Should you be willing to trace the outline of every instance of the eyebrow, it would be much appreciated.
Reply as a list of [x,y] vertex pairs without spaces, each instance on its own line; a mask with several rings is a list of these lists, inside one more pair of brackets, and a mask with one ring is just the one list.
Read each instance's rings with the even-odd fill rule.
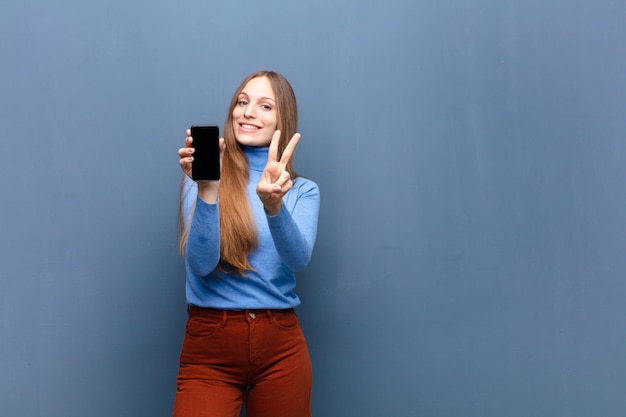
[[[259,100],[267,100],[271,101],[276,102],[276,100],[270,97],[260,97]],[[249,97],[249,95],[245,92],[243,91],[239,94],[242,95],[246,95],[244,96]]]

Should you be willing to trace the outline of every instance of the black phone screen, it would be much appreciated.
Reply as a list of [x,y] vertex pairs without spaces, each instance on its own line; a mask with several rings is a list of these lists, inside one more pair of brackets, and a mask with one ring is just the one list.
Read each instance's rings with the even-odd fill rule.
[[219,136],[219,127],[216,125],[195,125],[191,127],[191,135],[193,139],[192,147],[196,150],[193,155],[194,159],[192,163],[192,179],[195,181],[214,181],[220,179]]

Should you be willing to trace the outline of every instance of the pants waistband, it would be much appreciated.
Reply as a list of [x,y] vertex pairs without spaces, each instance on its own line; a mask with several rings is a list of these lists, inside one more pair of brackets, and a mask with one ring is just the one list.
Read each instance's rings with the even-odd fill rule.
[[193,305],[188,305],[188,311],[189,315],[222,320],[225,322],[228,319],[240,319],[249,320],[250,318],[254,319],[265,316],[271,320],[274,316],[289,315],[295,313],[293,308],[283,309],[256,309],[234,310],[224,310],[200,307]]

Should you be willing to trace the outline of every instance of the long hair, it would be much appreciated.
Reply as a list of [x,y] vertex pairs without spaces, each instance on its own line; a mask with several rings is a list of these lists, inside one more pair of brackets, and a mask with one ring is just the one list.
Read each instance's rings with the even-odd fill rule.
[[[250,80],[259,77],[266,77],[270,83],[276,99],[277,121],[277,129],[281,132],[278,149],[278,157],[280,159],[290,139],[297,131],[298,116],[296,99],[292,87],[284,77],[276,72],[263,70],[252,73],[242,81],[232,97],[225,122],[224,137],[226,148],[223,157],[218,201],[220,217],[220,269],[225,272],[233,272],[245,275],[246,271],[253,270],[248,260],[249,255],[258,245],[258,234],[256,224],[247,195],[246,189],[249,182],[249,166],[241,145],[237,142],[232,115],[240,94]],[[184,255],[191,220],[185,222],[183,210],[184,188],[181,184],[181,191],[179,207],[180,248]],[[287,163],[286,169],[293,179],[298,176],[292,166],[292,158]]]

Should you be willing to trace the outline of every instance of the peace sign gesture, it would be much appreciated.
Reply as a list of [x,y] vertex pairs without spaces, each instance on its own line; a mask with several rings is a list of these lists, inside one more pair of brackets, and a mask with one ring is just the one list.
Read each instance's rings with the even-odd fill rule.
[[287,164],[292,156],[294,151],[301,136],[298,132],[294,134],[287,145],[280,159],[278,157],[278,147],[280,136],[280,130],[274,132],[269,148],[268,160],[257,186],[256,191],[265,208],[266,213],[271,216],[277,215],[282,206],[282,197],[293,187],[293,181],[289,173],[286,169]]

